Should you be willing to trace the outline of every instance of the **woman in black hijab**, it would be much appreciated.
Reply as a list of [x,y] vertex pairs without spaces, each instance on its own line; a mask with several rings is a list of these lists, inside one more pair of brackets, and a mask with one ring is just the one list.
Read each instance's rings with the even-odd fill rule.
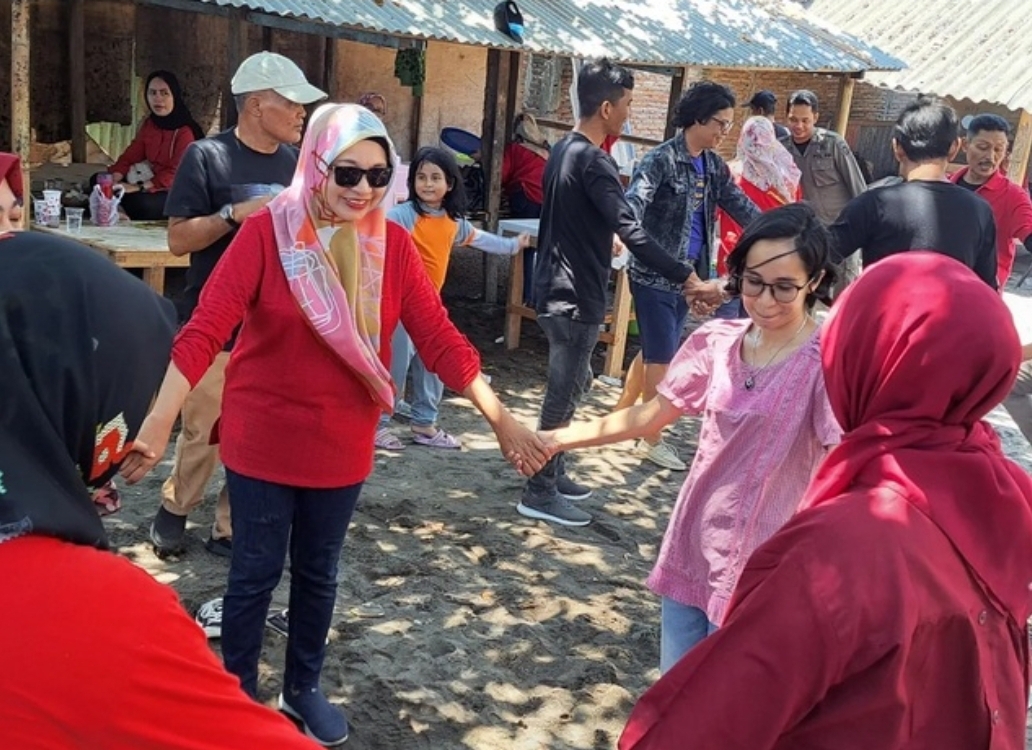
[[89,493],[113,475],[135,436],[166,367],[176,322],[171,304],[100,255],[76,242],[32,232],[0,233],[0,642],[5,645],[0,677],[0,732],[4,747],[186,749],[314,748],[287,720],[247,698],[209,650],[204,635],[181,608],[174,592],[123,558],[108,552],[106,535]]
[[164,203],[183,154],[190,143],[204,137],[203,131],[193,118],[186,106],[177,77],[169,71],[159,70],[153,72],[147,77],[145,87],[146,101],[150,113],[143,121],[136,137],[127,149],[108,170],[114,181],[125,187],[126,193],[121,205],[131,220],[158,220],[164,218]]

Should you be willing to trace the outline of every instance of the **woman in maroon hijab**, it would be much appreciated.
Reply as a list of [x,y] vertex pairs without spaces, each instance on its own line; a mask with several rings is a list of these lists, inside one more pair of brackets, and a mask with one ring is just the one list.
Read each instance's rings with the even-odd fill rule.
[[1003,456],[997,436],[982,418],[1008,394],[1020,363],[1019,342],[1009,311],[995,293],[959,262],[939,254],[912,252],[893,256],[867,270],[835,307],[822,340],[822,358],[831,405],[846,434],[816,474],[799,514],[753,554],[741,578],[724,627],[687,655],[639,701],[621,738],[620,750],[703,748],[794,750],[879,748],[937,750],[1024,749],[1028,652],[1026,623],[1032,611],[1032,480]]

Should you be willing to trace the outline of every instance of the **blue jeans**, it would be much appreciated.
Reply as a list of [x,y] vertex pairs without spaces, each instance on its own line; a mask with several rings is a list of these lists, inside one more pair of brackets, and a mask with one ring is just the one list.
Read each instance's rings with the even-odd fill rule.
[[[444,386],[441,380],[433,373],[428,370],[415,350],[413,342],[403,327],[399,324],[392,339],[392,353],[391,376],[397,390],[397,401],[403,400],[406,382],[411,371],[411,391],[409,402],[411,408],[413,425],[427,427],[435,425],[439,416],[439,407],[443,398]],[[381,426],[389,422],[389,416],[385,414],[381,419]]]
[[661,673],[665,674],[687,653],[705,638],[717,630],[717,626],[709,622],[706,612],[696,607],[684,605],[666,597],[661,598],[661,640],[660,667]]
[[688,312],[688,304],[683,294],[641,285],[631,281],[630,288],[634,303],[643,360],[646,364],[657,364],[668,365],[678,351]]
[[[591,355],[598,340],[599,328],[598,324],[585,323],[565,316],[539,315],[537,321],[545,333],[549,343],[547,383],[538,426],[543,430],[551,430],[569,423],[581,399],[590,388],[593,380],[593,374],[590,365]],[[535,497],[548,497],[555,494],[557,478],[565,473],[564,453],[558,453],[550,459],[540,471],[528,480],[527,491]]]
[[345,535],[361,491],[362,483],[335,489],[307,489],[276,484],[240,475],[226,467],[227,485],[235,510],[232,518],[233,546],[227,589],[224,599],[221,646],[226,670],[239,677],[243,691],[256,698],[258,669],[265,624],[273,592],[282,575],[288,550],[292,564],[289,602],[290,622],[284,674],[284,690],[317,688],[325,654],[325,642],[332,619],[337,589],[338,565]]

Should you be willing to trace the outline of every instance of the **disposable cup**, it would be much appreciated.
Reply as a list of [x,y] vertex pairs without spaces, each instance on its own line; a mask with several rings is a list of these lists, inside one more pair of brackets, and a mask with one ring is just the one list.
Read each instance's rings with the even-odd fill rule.
[[60,225],[61,207],[61,200],[62,192],[59,190],[43,190],[44,199],[47,205],[47,218],[46,225],[50,227],[57,227]]
[[83,220],[84,208],[65,208],[66,227],[66,231],[71,234],[77,234],[81,233]]
[[44,226],[47,224],[47,219],[48,209],[46,201],[42,199],[36,198],[33,201],[34,220],[37,225]]

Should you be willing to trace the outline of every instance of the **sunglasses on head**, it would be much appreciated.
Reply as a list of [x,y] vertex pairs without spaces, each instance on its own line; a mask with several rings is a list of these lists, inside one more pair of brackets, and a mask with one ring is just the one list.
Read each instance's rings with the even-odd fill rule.
[[384,188],[389,185],[393,177],[393,167],[376,167],[365,169],[353,166],[333,166],[334,180],[337,186],[347,188],[356,187],[364,177],[371,188]]

